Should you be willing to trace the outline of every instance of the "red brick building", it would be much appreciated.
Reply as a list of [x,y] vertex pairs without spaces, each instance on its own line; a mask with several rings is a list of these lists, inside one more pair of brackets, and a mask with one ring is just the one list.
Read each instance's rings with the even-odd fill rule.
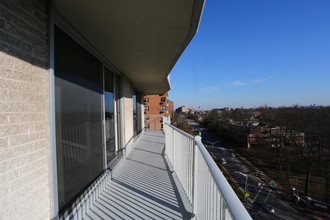
[[174,101],[172,101],[168,100],[168,113],[170,116],[170,118],[173,118],[174,116]]
[[161,130],[162,128],[162,117],[160,116],[168,116],[168,93],[166,93],[162,95],[148,95],[144,96],[144,107],[145,121],[145,125],[146,129],[155,130]]

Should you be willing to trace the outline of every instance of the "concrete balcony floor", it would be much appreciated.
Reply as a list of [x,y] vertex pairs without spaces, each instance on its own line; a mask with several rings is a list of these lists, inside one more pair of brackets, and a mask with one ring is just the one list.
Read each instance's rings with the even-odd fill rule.
[[135,147],[126,159],[120,166],[114,175],[113,178],[101,195],[96,201],[96,203],[87,213],[84,218],[85,220],[94,219],[190,219],[190,215],[188,211],[189,207],[186,196],[182,192],[181,184],[175,184],[178,182],[175,174],[173,175],[168,166],[168,162],[164,156],[165,144],[164,134],[160,131],[145,131],[143,135],[135,142]]

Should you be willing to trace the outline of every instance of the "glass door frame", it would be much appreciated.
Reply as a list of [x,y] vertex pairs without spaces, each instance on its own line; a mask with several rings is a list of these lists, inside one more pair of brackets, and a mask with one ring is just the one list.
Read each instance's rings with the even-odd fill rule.
[[[111,165],[117,158],[120,146],[121,141],[120,140],[121,123],[118,119],[118,114],[119,116],[118,110],[121,111],[120,106],[120,94],[118,94],[117,89],[120,93],[120,87],[119,83],[120,84],[120,76],[115,73],[112,69],[105,65],[103,65],[103,88],[102,92],[103,114],[103,139],[104,163],[104,168],[106,169],[111,166]],[[104,95],[105,89],[105,68],[107,68],[112,73],[113,85],[113,89],[114,119],[114,126],[115,148],[115,156],[108,163],[107,158],[106,129],[105,108],[105,93]],[[118,83],[117,82],[117,77],[118,79]],[[118,100],[115,99],[118,98]]]

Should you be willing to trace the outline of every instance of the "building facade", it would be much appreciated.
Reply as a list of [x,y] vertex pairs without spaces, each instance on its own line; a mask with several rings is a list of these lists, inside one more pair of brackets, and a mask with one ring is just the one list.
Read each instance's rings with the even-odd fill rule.
[[176,109],[177,114],[178,113],[188,113],[189,112],[189,108],[185,106],[182,106]]
[[[198,0],[185,2],[173,1],[160,2],[146,1],[142,2],[130,1],[125,3],[113,1],[102,2],[49,0],[5,0],[0,2],[0,30],[1,34],[0,53],[0,219],[62,219],[71,215],[85,195],[94,191],[96,183],[111,173],[110,166],[132,147],[137,136],[144,129],[144,111],[143,98],[145,94],[165,94],[170,88],[168,77],[170,71],[197,31],[204,2]],[[158,114],[166,113],[166,109],[160,109]]]
[[170,118],[173,118],[174,116],[174,101],[168,100],[168,110]]
[[160,130],[162,129],[162,125],[163,119],[162,121],[162,116],[168,116],[168,93],[164,93],[166,94],[158,95],[148,95],[144,96],[144,115],[145,121],[144,121],[146,129],[155,130]]

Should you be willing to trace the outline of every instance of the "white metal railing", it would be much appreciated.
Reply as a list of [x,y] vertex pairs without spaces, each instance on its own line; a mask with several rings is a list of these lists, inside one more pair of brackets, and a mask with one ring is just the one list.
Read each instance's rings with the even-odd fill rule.
[[163,117],[164,123],[163,128],[165,135],[165,151],[171,164],[179,179],[187,196],[193,207],[193,213],[197,219],[226,219],[247,220],[252,219],[243,205],[214,161],[202,143],[200,136],[192,136],[171,125],[166,117]]

